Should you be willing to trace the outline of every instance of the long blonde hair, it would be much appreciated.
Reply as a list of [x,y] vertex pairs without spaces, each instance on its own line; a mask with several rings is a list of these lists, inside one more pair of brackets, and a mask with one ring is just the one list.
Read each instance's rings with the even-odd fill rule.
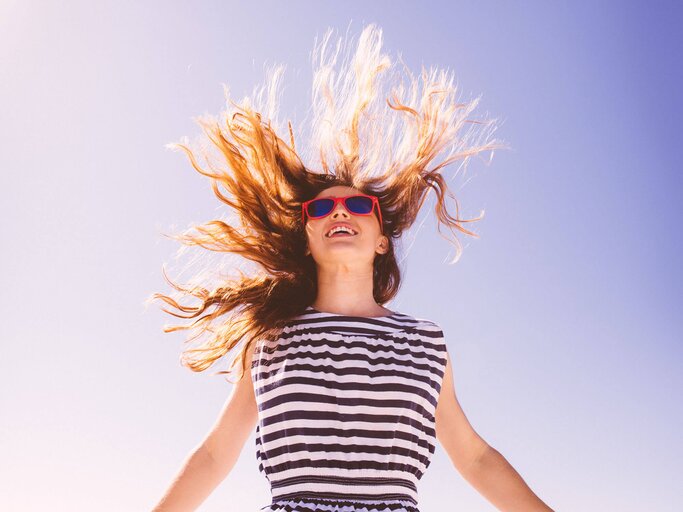
[[[332,29],[314,47],[313,105],[306,147],[296,148],[293,123],[281,127],[277,119],[283,66],[272,68],[264,84],[240,102],[234,102],[225,88],[226,108],[219,117],[205,116],[197,119],[205,137],[195,150],[187,140],[169,146],[185,152],[195,170],[210,179],[214,195],[235,213],[233,222],[215,218],[172,237],[187,246],[197,246],[212,252],[237,254],[258,266],[251,276],[243,272],[212,285],[180,285],[163,275],[177,293],[174,297],[155,292],[148,300],[160,299],[177,311],[162,309],[175,317],[193,320],[187,324],[164,327],[164,331],[188,330],[196,332],[187,342],[208,334],[207,339],[182,353],[181,364],[201,373],[242,341],[243,347],[228,371],[218,372],[229,375],[235,362],[241,360],[244,373],[246,352],[259,337],[273,339],[290,318],[302,313],[317,297],[316,264],[306,252],[306,237],[301,218],[301,204],[329,186],[344,185],[378,196],[382,210],[384,234],[389,238],[389,251],[374,258],[374,299],[382,305],[397,295],[401,280],[395,245],[415,220],[431,188],[436,194],[435,212],[440,235],[442,225],[449,229],[456,248],[455,264],[463,250],[454,230],[477,237],[462,225],[482,218],[460,219],[458,203],[441,171],[458,160],[462,169],[471,157],[506,146],[491,137],[497,126],[496,121],[470,118],[480,98],[459,103],[453,74],[443,69],[422,69],[419,78],[382,53],[382,30],[373,24],[364,28],[356,45],[352,39],[332,39]],[[448,211],[446,195],[455,201],[455,216]],[[182,305],[180,300],[186,297],[199,301],[194,305]],[[197,155],[203,155],[205,166],[199,163]],[[218,162],[210,154],[218,150]]]

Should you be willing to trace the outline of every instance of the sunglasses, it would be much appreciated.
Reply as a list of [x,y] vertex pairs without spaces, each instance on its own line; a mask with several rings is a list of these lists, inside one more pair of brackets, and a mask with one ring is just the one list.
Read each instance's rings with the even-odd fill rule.
[[320,219],[330,214],[335,208],[338,202],[342,202],[347,211],[355,215],[367,216],[372,214],[376,203],[379,217],[380,227],[382,227],[382,220],[381,211],[378,198],[375,196],[361,194],[342,197],[329,197],[313,199],[302,203],[302,223],[305,223],[305,218],[307,214],[310,219]]

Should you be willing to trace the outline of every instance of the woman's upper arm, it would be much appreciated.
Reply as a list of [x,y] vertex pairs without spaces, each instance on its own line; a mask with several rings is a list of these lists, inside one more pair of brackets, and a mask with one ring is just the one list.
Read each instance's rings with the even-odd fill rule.
[[253,346],[246,350],[246,368],[244,373],[233,386],[231,393],[224,405],[215,423],[202,443],[202,445],[217,463],[231,468],[236,461],[257,420],[258,414],[251,374],[251,365],[253,354]]
[[455,467],[462,473],[488,448],[488,444],[480,437],[470,424],[457,399],[454,387],[452,367],[449,355],[446,353],[447,362],[436,410],[436,434],[439,441],[446,451]]

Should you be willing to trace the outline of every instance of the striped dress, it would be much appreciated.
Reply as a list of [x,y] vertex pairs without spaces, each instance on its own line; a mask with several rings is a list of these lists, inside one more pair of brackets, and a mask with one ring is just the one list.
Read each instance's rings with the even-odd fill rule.
[[261,509],[267,512],[419,512],[417,484],[428,466],[435,449],[435,411],[446,364],[446,346],[442,330],[436,323],[397,312],[382,317],[359,317],[318,311],[309,306],[304,313],[290,320],[276,341],[261,340],[255,345],[251,371],[258,408],[256,432],[256,454],[260,471],[269,480],[272,502]]

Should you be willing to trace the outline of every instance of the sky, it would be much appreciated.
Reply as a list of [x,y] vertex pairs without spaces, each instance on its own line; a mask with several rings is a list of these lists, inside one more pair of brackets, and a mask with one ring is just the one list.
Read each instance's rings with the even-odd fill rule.
[[[160,269],[173,263],[178,244],[161,235],[207,221],[224,213],[207,180],[196,172],[182,154],[169,151],[166,144],[201,133],[193,117],[218,113],[224,105],[223,83],[240,99],[263,81],[267,65],[286,64],[283,109],[299,120],[310,99],[312,42],[329,28],[358,34],[368,22],[383,29],[384,50],[393,58],[400,54],[411,70],[432,66],[453,69],[465,97],[481,96],[479,110],[503,121],[495,135],[511,147],[497,152],[489,165],[473,160],[467,178],[453,183],[465,218],[485,214],[473,227],[479,238],[463,237],[464,253],[456,265],[447,265],[454,248],[438,235],[433,217],[427,214],[407,254],[401,292],[387,307],[440,323],[446,336],[458,399],[475,430],[513,465],[536,493],[556,511],[675,511],[683,500],[680,481],[683,374],[682,369],[681,175],[677,152],[683,145],[678,125],[683,109],[680,90],[681,8],[674,2],[429,2],[187,2],[73,1],[66,4],[9,0],[0,3],[0,235],[2,242],[0,442],[0,509],[15,511],[149,511],[159,499],[189,453],[207,434],[233,387],[217,374],[225,362],[199,374],[179,365],[185,333],[162,332],[174,319],[144,300],[154,292],[170,292]],[[458,473],[440,444],[419,487],[421,512],[497,510]],[[198,509],[203,512],[257,510],[271,501],[267,481],[257,470],[253,432],[231,473]]]

